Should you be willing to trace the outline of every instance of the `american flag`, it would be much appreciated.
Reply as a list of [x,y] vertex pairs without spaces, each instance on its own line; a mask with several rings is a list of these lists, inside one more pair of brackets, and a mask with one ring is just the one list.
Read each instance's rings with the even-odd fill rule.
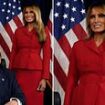
[[86,16],[84,5],[82,0],[55,0],[54,3],[54,76],[55,74],[54,81],[54,90],[59,92],[60,94],[62,103],[61,104],[63,105],[64,98],[66,86],[67,77],[68,73],[68,67],[70,63],[69,55],[72,47],[74,43],[75,42],[80,39],[82,39],[87,35],[85,21],[85,14]]
[[20,1],[16,0],[0,0],[0,48],[2,56],[6,61],[6,64],[8,68],[9,62],[9,58],[12,45],[12,39],[15,31],[17,27],[19,27],[23,25],[22,18],[21,8]]

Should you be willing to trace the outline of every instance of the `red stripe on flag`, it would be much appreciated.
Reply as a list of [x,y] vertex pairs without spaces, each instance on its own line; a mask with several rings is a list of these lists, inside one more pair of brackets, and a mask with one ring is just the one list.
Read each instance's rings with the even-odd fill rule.
[[67,78],[65,74],[59,64],[56,58],[54,56],[54,73],[56,76],[64,91],[66,90],[66,84]]
[[0,36],[0,44],[6,54],[9,60],[10,52],[9,48],[2,37],[1,33]]
[[59,41],[58,41],[60,46],[63,50],[67,57],[69,58],[70,53],[71,49],[71,47],[66,37],[65,36],[64,34],[63,37],[61,37]]
[[87,35],[83,28],[80,24],[78,24],[74,26],[73,29],[72,29],[78,38],[79,39],[84,39],[86,36]]
[[9,24],[6,24],[4,27],[10,38],[12,41],[14,33],[13,32]]
[[23,25],[19,18],[17,17],[19,16],[15,16],[13,19],[15,23],[17,26],[18,27],[24,26]]

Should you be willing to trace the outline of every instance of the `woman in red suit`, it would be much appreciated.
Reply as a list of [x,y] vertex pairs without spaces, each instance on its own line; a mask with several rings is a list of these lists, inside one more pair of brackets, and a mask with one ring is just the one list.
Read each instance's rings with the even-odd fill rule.
[[10,60],[10,67],[11,69],[16,71],[16,76],[19,83],[25,95],[27,105],[43,105],[43,93],[46,87],[46,82],[49,78],[49,74],[50,58],[51,54],[50,47],[50,37],[47,28],[44,29],[44,26],[42,22],[41,15],[39,7],[38,7],[34,5],[28,5],[30,6],[25,6],[23,10],[23,14],[24,26],[16,30],[13,40],[13,45]]
[[70,57],[70,66],[69,70],[67,87],[65,96],[64,105],[105,105],[105,4],[100,3],[96,3],[92,5],[91,5],[88,10],[86,19],[87,23],[87,27],[89,34],[89,38],[84,39],[86,40],[81,40],[75,43],[72,49]]

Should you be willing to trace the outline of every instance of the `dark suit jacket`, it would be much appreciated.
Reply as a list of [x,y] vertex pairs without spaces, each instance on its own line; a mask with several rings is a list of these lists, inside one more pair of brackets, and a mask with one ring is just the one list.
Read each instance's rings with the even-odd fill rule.
[[10,100],[11,97],[15,97],[19,99],[22,103],[24,105],[25,105],[24,98],[23,94],[16,80],[14,73],[1,66],[0,67],[0,105],[3,105]]

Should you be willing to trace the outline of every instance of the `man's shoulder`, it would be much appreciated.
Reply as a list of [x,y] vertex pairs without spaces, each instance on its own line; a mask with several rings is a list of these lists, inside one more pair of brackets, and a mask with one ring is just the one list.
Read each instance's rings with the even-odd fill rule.
[[5,75],[6,77],[10,78],[14,76],[14,72],[10,70],[7,68],[0,66],[0,69],[1,75]]

